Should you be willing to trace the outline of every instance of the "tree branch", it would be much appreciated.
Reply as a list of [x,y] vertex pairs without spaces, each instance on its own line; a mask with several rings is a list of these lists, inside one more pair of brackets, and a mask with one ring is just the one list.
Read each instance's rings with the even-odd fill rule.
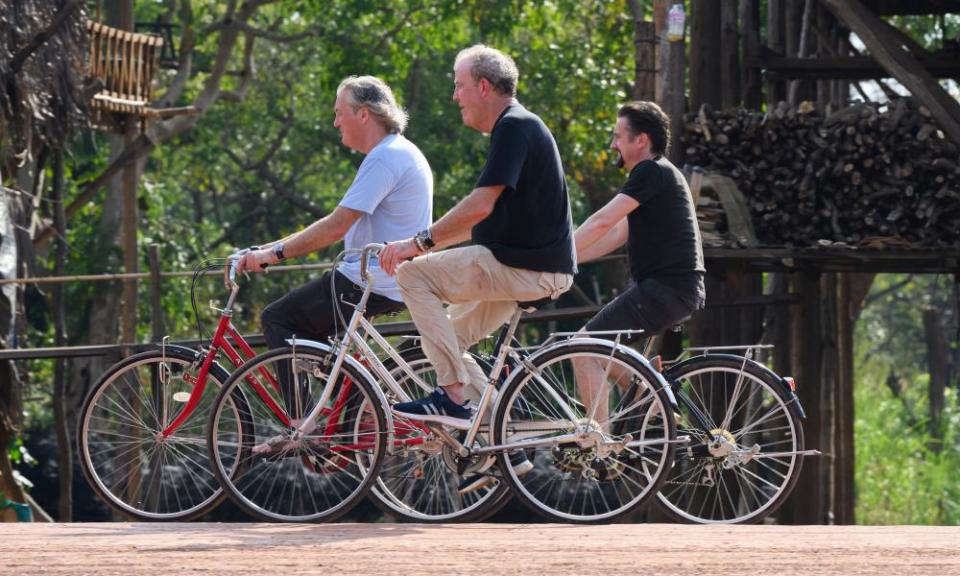
[[905,279],[890,286],[876,293],[870,295],[865,298],[862,308],[865,308],[873,303],[882,299],[888,295],[897,292],[913,280],[913,275],[909,274]]
[[279,43],[293,43],[307,38],[319,36],[320,30],[307,30],[293,34],[285,34],[276,32],[271,29],[261,29],[245,23],[241,24],[233,24],[225,22],[219,22],[208,27],[205,31],[210,33],[225,29],[227,26],[233,26],[241,32],[247,35]]
[[180,40],[180,52],[177,72],[164,94],[157,99],[158,107],[172,107],[183,93],[192,73],[193,55],[196,43],[196,34],[194,28],[194,18],[190,0],[180,0],[180,20],[182,28]]
[[229,91],[223,91],[220,96],[223,100],[235,103],[239,103],[244,101],[253,82],[255,75],[255,66],[253,58],[253,50],[256,37],[248,33],[245,37],[245,42],[243,58],[243,68],[240,73],[241,81],[237,89]]

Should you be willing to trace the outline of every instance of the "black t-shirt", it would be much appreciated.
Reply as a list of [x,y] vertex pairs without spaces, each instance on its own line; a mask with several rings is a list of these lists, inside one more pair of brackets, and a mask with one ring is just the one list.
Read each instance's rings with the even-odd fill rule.
[[472,228],[472,243],[489,248],[498,261],[508,266],[542,272],[576,273],[575,250],[573,241],[571,209],[558,148],[552,135],[541,119],[515,102],[507,107],[495,123],[486,162],[476,186],[480,187],[501,185],[505,186],[490,215]]
[[703,278],[705,271],[701,238],[691,193],[682,173],[666,158],[659,156],[635,165],[620,191],[641,204],[627,216],[629,231],[627,245],[631,275],[637,283],[650,277],[673,288],[693,305],[698,307],[703,304],[704,294]]

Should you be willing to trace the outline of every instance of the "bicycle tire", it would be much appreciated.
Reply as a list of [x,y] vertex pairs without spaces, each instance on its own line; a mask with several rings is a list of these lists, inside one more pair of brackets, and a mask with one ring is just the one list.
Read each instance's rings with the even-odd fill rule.
[[[602,454],[598,445],[589,448],[574,441],[534,449],[533,470],[519,477],[505,452],[498,455],[498,462],[516,497],[537,513],[553,520],[575,523],[598,523],[612,521],[647,504],[666,479],[666,471],[672,465],[676,431],[669,393],[659,375],[633,352],[609,342],[581,339],[571,339],[542,349],[527,359],[523,369],[508,380],[496,410],[493,441],[499,445],[518,440],[541,440],[578,430],[585,435],[600,432],[606,442],[616,437],[626,446],[621,453]],[[631,404],[616,403],[606,419],[595,421],[576,397],[573,358],[580,362],[597,362],[608,378],[614,374],[642,386],[647,393]],[[613,432],[617,423],[637,416],[638,429]],[[608,400],[616,398],[620,393],[610,393]]]
[[[161,439],[160,432],[172,419],[171,407],[183,405],[183,394],[193,389],[193,384],[184,381],[184,377],[195,379],[202,358],[197,351],[177,346],[167,346],[165,350],[153,350],[134,355],[119,362],[106,371],[88,393],[82,406],[78,423],[77,441],[80,466],[91,488],[111,509],[131,519],[143,521],[189,521],[205,515],[223,500],[224,494],[210,468],[207,449],[200,445],[206,440],[203,428],[207,418],[206,411],[230,375],[216,363],[211,365],[202,401],[174,435]],[[159,367],[168,364],[166,382]],[[168,409],[167,417],[162,415],[164,401]]]
[[[283,410],[283,400],[276,389],[267,393],[278,408],[272,408],[260,395],[254,383],[264,384],[256,376],[265,370],[277,379],[279,363],[290,361],[291,375],[299,385],[305,384],[303,414],[309,412],[329,377],[325,371],[333,361],[329,350],[300,347],[282,347],[265,352],[248,361],[231,375],[221,392],[211,413],[207,431],[212,469],[231,501],[253,517],[266,521],[297,522],[332,521],[346,513],[365,496],[376,477],[386,446],[386,421],[384,409],[374,389],[376,384],[349,362],[344,363],[330,399],[335,407],[320,416],[315,430],[297,440],[290,440],[288,435],[294,429],[279,420],[275,409]],[[230,395],[239,393],[247,399],[246,410],[235,423],[224,417],[223,407]],[[240,445],[238,472],[229,475],[230,466],[219,458],[220,446]],[[355,453],[368,453],[368,468],[356,466]],[[355,394],[362,400],[351,401]]]
[[[659,507],[673,519],[686,523],[756,523],[773,514],[789,496],[799,477],[803,460],[804,440],[801,412],[796,397],[776,374],[757,362],[734,355],[695,356],[669,368],[665,374],[677,397],[680,416],[679,433],[690,435],[694,442],[678,450],[675,465],[657,499]],[[742,453],[750,460],[740,463],[738,456],[718,458],[712,455],[707,445],[711,438],[722,438],[721,447],[730,439],[732,454]],[[751,457],[746,452],[756,445],[760,451]],[[738,397],[733,399],[737,380],[741,381]],[[765,454],[786,453],[791,455],[765,458]],[[716,454],[722,454],[722,448],[715,448]]]

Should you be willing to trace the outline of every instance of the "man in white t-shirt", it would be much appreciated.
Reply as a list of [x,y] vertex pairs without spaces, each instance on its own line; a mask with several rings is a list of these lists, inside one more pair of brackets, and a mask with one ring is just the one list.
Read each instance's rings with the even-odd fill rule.
[[[350,187],[334,211],[301,231],[246,253],[239,264],[240,271],[259,272],[272,265],[328,247],[343,238],[346,248],[361,248],[369,242],[387,242],[407,238],[432,224],[433,177],[429,164],[419,149],[402,135],[408,116],[397,104],[391,89],[375,76],[348,77],[338,86],[334,126],[340,131],[343,145],[366,155]],[[349,318],[352,308],[342,306],[341,300],[358,303],[364,287],[360,279],[359,258],[353,257],[344,262],[335,270],[294,290],[268,306],[262,313],[261,322],[269,348],[283,347],[291,336],[322,341],[337,329],[338,315],[334,307],[339,305],[343,318]],[[373,292],[367,304],[367,317],[402,309],[403,303],[395,279],[381,271],[377,262],[373,262],[370,269],[374,279]],[[331,291],[331,273],[335,284],[335,293]]]

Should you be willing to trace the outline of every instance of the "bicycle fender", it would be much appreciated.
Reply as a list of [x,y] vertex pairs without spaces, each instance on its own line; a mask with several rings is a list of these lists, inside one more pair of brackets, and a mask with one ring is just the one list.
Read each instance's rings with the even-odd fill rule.
[[[379,383],[362,364],[351,355],[348,354],[344,356],[344,362],[348,364],[359,373],[373,384],[372,388],[377,397],[377,401],[386,408],[385,413],[388,434],[387,439],[387,452],[392,454],[394,441],[394,422],[389,402]],[[333,354],[333,348],[328,344],[311,340],[296,338],[298,339],[287,339],[287,343],[293,346],[306,348],[328,354]]]
[[[752,359],[746,359],[751,368],[764,374],[773,383],[779,386],[780,388],[796,407],[801,419],[806,420],[806,414],[798,396],[790,387],[786,380],[765,365]],[[742,362],[745,359],[741,356],[726,354],[709,354],[709,357],[729,360],[738,362]],[[701,355],[688,358],[666,370],[667,374],[674,368],[684,365],[689,362],[694,358],[702,358],[704,355]]]
[[160,343],[153,343],[152,345],[156,350],[161,351],[164,349],[171,350],[188,354],[192,354],[198,357],[198,359],[202,359],[204,354],[199,349],[176,344],[168,344],[164,345]]

